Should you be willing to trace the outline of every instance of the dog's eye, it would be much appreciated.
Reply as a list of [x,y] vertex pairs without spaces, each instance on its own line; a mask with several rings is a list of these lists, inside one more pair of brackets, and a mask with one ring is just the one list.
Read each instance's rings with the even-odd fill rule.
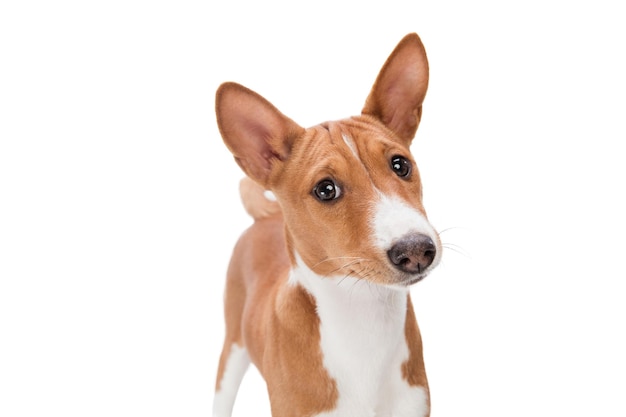
[[398,176],[402,178],[406,178],[410,175],[411,171],[411,162],[405,158],[397,155],[391,158],[391,168]]
[[321,202],[326,202],[334,200],[340,197],[341,193],[340,187],[335,184],[331,179],[325,179],[321,181],[314,187],[313,192],[314,196]]

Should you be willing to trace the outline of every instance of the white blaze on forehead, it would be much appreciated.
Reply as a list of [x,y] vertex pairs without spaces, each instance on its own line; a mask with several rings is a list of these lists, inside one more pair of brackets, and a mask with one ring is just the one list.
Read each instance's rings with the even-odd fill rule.
[[433,242],[438,242],[437,234],[435,230],[422,213],[416,209],[410,206],[400,199],[393,196],[388,196],[379,192],[379,200],[376,204],[372,224],[374,232],[375,244],[379,249],[386,251],[399,239],[409,233],[419,233],[430,237]]
[[359,158],[359,157],[356,146],[352,138],[347,135],[348,134],[342,133],[342,137],[344,141],[349,148],[356,157]]

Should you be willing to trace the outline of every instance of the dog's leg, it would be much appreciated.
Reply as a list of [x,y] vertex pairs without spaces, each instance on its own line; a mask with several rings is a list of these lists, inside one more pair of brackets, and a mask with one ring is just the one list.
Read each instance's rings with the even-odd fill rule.
[[224,346],[220,359],[218,377],[213,406],[213,417],[230,417],[232,412],[236,395],[243,377],[250,363],[250,359],[246,349],[236,343],[227,340]]

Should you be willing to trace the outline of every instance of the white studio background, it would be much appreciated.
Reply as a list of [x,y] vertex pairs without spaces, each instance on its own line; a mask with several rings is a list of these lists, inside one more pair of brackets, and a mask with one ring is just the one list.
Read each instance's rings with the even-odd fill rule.
[[[232,79],[254,89],[303,126],[357,114],[384,60],[406,32],[419,32],[431,61],[431,81],[421,126],[413,147],[424,180],[426,208],[446,243],[458,251],[446,250],[442,266],[412,291],[424,340],[434,416],[624,416],[625,367],[624,179],[626,31],[618,1],[567,1],[315,2],[311,3],[164,1],[7,1],[0,4],[0,416],[208,416],[222,335],[222,289],[228,257],[238,235],[250,223],[239,203],[237,186],[241,173],[219,138],[214,115],[214,92],[220,83]],[[270,416],[261,378],[251,369],[242,386],[234,416]]]

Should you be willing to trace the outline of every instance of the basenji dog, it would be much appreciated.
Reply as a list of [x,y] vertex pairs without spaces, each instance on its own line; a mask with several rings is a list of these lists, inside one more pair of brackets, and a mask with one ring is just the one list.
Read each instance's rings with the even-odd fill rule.
[[213,412],[214,417],[230,416],[240,382],[251,361],[266,381],[272,416],[413,417],[430,415],[430,397],[423,359],[421,338],[408,288],[428,275],[441,259],[442,247],[437,231],[428,221],[422,201],[422,187],[417,165],[409,149],[421,118],[429,76],[427,57],[420,38],[414,33],[403,38],[385,62],[359,116],[324,123],[304,129],[255,92],[235,83],[222,83],[216,94],[217,123],[223,140],[246,175],[240,186],[243,203],[255,222],[237,241],[228,269],[225,290],[225,339],[217,373]]

